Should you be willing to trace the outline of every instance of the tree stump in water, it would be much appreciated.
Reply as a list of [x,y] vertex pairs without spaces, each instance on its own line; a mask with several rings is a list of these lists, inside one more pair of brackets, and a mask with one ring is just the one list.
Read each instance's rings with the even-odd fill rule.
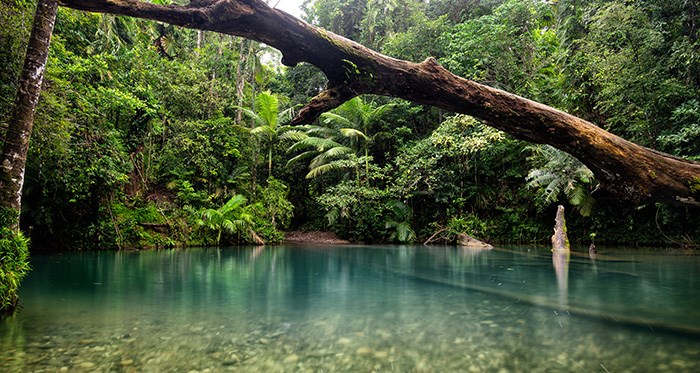
[[551,238],[552,242],[552,251],[570,251],[570,246],[568,238],[564,212],[564,208],[562,205],[558,205],[555,221],[554,233]]

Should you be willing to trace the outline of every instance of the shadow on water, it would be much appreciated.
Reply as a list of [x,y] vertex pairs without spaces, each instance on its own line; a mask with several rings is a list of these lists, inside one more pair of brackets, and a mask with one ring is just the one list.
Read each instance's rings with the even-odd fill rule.
[[[532,251],[501,249],[436,248],[434,254],[448,256],[449,267],[428,274],[420,270],[407,271],[398,269],[392,270],[395,274],[428,282],[498,296],[521,303],[544,308],[570,315],[655,331],[672,333],[693,338],[700,338],[700,325],[697,325],[696,310],[697,302],[692,301],[686,309],[655,307],[664,300],[657,299],[655,303],[643,308],[655,314],[652,318],[628,314],[641,310],[634,306],[644,303],[633,298],[639,291],[649,287],[650,279],[643,278],[640,274],[619,269],[618,265],[629,265],[633,268],[640,267],[642,261],[618,256],[594,255],[564,251],[551,251],[551,261],[556,280],[557,296],[552,298],[551,292],[542,291],[542,283],[516,289],[501,285],[527,283],[525,277],[507,276],[506,273],[517,273],[513,267],[505,268],[506,272],[498,274],[500,265],[490,266],[495,270],[483,274],[483,268],[466,264],[497,262],[502,253],[514,257],[522,256],[524,260],[518,263],[520,267],[531,269],[544,267],[542,259],[550,255],[543,249]],[[592,271],[594,279],[583,277],[584,289],[614,293],[616,291],[627,292],[632,298],[625,300],[628,304],[613,304],[612,310],[608,310],[606,306],[587,304],[586,298],[592,294],[576,294],[577,300],[574,305],[569,305],[569,267],[572,260],[577,272]],[[665,320],[663,319],[690,316],[696,324]],[[463,275],[459,278],[443,275],[456,270]],[[666,315],[659,314],[662,310],[670,313]],[[659,283],[656,288],[663,290],[663,286]],[[605,263],[600,270],[598,262]],[[494,279],[498,277],[498,283],[494,285]],[[454,255],[463,258],[455,260]],[[647,260],[655,256],[646,256]],[[471,279],[465,281],[465,275]],[[620,285],[629,285],[621,289]],[[634,288],[638,282],[639,288]]]

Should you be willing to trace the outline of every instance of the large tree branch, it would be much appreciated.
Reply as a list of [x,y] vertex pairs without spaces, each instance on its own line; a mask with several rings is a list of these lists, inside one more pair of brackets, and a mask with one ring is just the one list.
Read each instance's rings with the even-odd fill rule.
[[326,74],[331,88],[315,98],[296,117],[294,123],[309,122],[325,111],[336,107],[346,100],[360,94],[373,94],[393,96],[477,117],[494,127],[526,141],[552,145],[575,156],[587,165],[601,182],[603,188],[624,199],[634,202],[653,199],[700,206],[700,164],[680,159],[639,146],[607,132],[589,122],[536,102],[456,76],[445,69],[432,58],[419,64],[395,59],[378,53],[350,40],[305,23],[281,11],[272,9],[260,0],[199,0],[187,6],[162,6],[134,0],[61,0],[61,4],[71,8],[151,19],[182,26],[240,36],[265,43],[281,51],[284,64],[293,65],[303,61],[313,64]]

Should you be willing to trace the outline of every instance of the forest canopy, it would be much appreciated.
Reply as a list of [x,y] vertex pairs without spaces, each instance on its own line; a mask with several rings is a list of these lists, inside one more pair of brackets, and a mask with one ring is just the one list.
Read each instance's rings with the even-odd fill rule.
[[[622,204],[601,188],[593,173],[581,161],[553,147],[522,142],[471,117],[381,96],[359,96],[304,126],[290,126],[290,119],[328,84],[325,76],[309,63],[283,68],[269,47],[244,38],[181,28],[153,21],[59,9],[42,96],[37,111],[26,175],[22,222],[36,242],[60,239],[67,245],[106,247],[163,247],[198,244],[278,242],[287,229],[329,229],[355,242],[413,241],[443,229],[447,241],[462,231],[499,243],[547,241],[556,204],[567,204],[576,212],[569,220],[572,240],[587,243],[592,235],[606,243],[691,245],[698,240],[699,220],[690,209],[658,203]],[[431,57],[457,75],[564,110],[638,144],[692,160],[700,160],[700,43],[697,37],[697,5],[691,1],[587,1],[473,0],[469,1],[319,0],[305,2],[307,21],[393,57],[416,61]],[[1,81],[0,122],[8,123],[35,2],[16,0],[0,4],[4,27],[0,32]]]

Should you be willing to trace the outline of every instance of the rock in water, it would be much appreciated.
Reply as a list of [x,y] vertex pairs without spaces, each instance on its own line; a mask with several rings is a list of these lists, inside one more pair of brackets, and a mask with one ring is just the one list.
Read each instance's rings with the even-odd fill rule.
[[458,236],[458,244],[465,247],[469,248],[480,249],[493,249],[493,246],[476,239],[464,233],[460,233]]
[[567,234],[566,222],[565,221],[564,207],[562,205],[558,205],[555,221],[554,233],[551,238],[552,242],[552,250],[557,251],[570,251],[570,246]]

